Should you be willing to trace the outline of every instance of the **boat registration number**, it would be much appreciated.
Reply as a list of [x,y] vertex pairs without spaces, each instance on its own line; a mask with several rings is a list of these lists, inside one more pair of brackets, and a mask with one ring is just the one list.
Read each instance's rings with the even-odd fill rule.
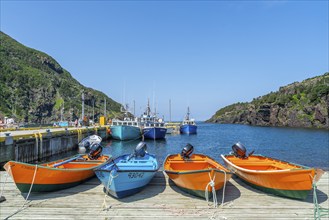
[[128,173],[128,175],[129,179],[142,178],[143,178],[143,174],[145,173],[139,172],[132,172]]

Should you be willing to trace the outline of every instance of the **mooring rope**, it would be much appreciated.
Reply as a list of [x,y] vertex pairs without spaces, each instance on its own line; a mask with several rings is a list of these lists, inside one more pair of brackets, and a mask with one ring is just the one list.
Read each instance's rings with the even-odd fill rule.
[[321,217],[329,217],[329,210],[328,208],[324,208],[322,207],[318,204],[317,195],[316,191],[317,189],[316,181],[314,180],[317,178],[313,178],[310,174],[311,180],[312,178],[313,195],[314,213],[314,220],[321,220]]
[[[218,207],[217,200],[216,192],[215,187],[215,174],[213,179],[211,179],[210,173],[208,173],[210,180],[211,181],[207,184],[205,192],[205,196],[208,203],[209,199],[208,192],[208,186],[212,187],[213,201],[214,207],[216,208]],[[222,198],[221,207],[223,207],[225,198],[225,193],[227,178],[227,174],[225,170],[220,170],[224,172],[224,180],[223,191]]]
[[211,188],[212,193],[213,197],[213,204],[215,209],[218,206],[217,201],[216,191],[215,186],[215,179],[216,175],[215,174],[213,180],[210,175],[210,172],[208,172],[209,178],[210,178],[210,182],[206,185],[205,192],[206,201],[209,202],[208,193],[209,195],[208,190],[209,185]]
[[38,166],[37,168],[37,163],[35,166],[35,169],[31,185],[28,193],[26,199],[25,197],[25,201],[22,207],[21,207],[22,209],[25,205],[29,197],[34,184],[36,174]]
[[[109,193],[109,189],[112,184],[113,179],[114,179],[120,175],[118,174],[114,176],[112,175],[112,171],[114,170],[112,170],[109,175],[109,179],[107,184],[105,188],[106,190],[106,192],[104,196],[102,207],[100,207],[104,210],[109,208],[107,208],[108,206],[106,202],[106,197]],[[115,164],[112,165],[115,166]],[[113,162],[114,164],[114,161]]]
[[27,197],[26,196],[25,201],[23,205],[16,211],[12,214],[5,218],[6,219],[8,219],[18,213],[22,210],[23,210],[27,202],[30,195],[31,191],[32,190],[36,175],[37,169],[37,163],[35,166],[35,169],[32,181]]
[[6,174],[5,182],[3,184],[2,189],[0,195],[0,199],[3,195],[5,186],[7,182],[8,176],[10,175],[11,169],[11,167],[10,164]]
[[225,170],[221,170],[224,172],[224,183],[223,190],[222,201],[221,206],[222,208],[224,204],[225,192],[227,178],[227,175]]

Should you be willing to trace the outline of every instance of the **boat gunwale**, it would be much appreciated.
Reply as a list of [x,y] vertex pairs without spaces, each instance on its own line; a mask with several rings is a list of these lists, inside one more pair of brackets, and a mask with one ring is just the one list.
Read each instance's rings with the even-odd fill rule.
[[[214,171],[226,174],[235,174],[221,164],[215,160],[211,157],[203,154],[196,154],[194,155],[199,155],[203,156],[212,160],[221,166],[228,171],[222,170],[217,168],[207,169],[200,170],[182,171],[173,171],[164,169],[165,172],[171,174],[189,174],[198,173],[209,172]],[[168,154],[164,161],[163,166],[163,168],[165,168],[165,164],[170,156],[176,155],[178,154]],[[208,162],[208,163],[210,162],[206,161],[204,162]]]
[[112,125],[111,128],[116,127],[114,128],[119,127],[129,127],[140,128],[138,126],[130,125]]
[[[147,153],[148,155],[153,156],[156,162],[157,162],[156,165],[157,163],[157,168],[153,170],[130,170],[120,169],[120,167],[117,171],[116,169],[116,172],[155,172],[159,170],[160,168],[160,166],[156,158],[156,155],[154,154]],[[111,163],[116,161],[114,160],[121,158],[119,157],[123,157],[131,155],[132,154],[123,154],[125,155],[120,155],[115,158],[109,159],[111,160],[109,160],[105,162],[110,164]],[[95,171],[108,172],[112,172],[113,169],[109,170],[105,169],[95,169]],[[101,164],[104,165],[106,164]]]
[[300,166],[300,168],[296,168],[279,170],[253,170],[244,168],[236,165],[227,159],[225,156],[235,156],[231,154],[224,154],[226,155],[221,154],[222,159],[227,163],[238,170],[241,171],[249,173],[259,173],[263,174],[278,173],[286,173],[294,171],[292,172],[305,171],[303,172],[314,170],[314,168],[309,167],[281,160],[276,159],[274,158],[268,157],[258,154],[252,156],[260,156],[266,158],[272,159],[277,161],[286,163],[297,166]]
[[[116,172],[120,173],[119,172],[123,173],[128,172],[156,172],[160,169],[150,170],[122,170],[118,169],[120,170],[116,170]],[[112,172],[112,170],[101,169],[97,169],[94,171],[103,172]]]
[[166,173],[171,174],[183,174],[181,175],[191,174],[198,173],[209,172],[213,171],[226,174],[234,174],[233,172],[229,171],[228,172],[218,169],[203,169],[205,170],[200,170],[184,171],[174,171],[164,170]]
[[[45,165],[46,164],[58,162],[62,162],[68,159],[75,157],[79,155],[81,155],[82,156],[86,154],[78,154],[72,157],[68,157],[63,159],[57,160],[51,162],[40,164],[32,164],[23,162],[15,161],[11,160],[6,163],[11,163],[23,165],[30,167],[34,167],[37,166],[39,170],[39,168],[41,168],[54,171],[73,172],[82,171],[92,170],[96,169],[101,166],[108,162],[111,158],[111,155],[105,155],[103,156],[108,156],[108,159],[104,161],[98,160],[102,163],[99,163],[99,165],[88,168],[67,168],[53,167]],[[9,164],[11,171],[13,166]],[[81,162],[83,162],[82,160]]]

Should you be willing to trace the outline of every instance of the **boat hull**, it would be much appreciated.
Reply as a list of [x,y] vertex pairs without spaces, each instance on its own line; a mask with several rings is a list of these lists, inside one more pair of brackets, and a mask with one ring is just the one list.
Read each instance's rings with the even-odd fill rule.
[[114,197],[120,199],[137,193],[141,191],[151,180],[155,176],[156,171],[149,172],[143,171],[120,171],[115,173],[115,176],[113,173],[105,171],[99,172],[101,171],[96,171],[96,174],[104,186],[104,191]]
[[12,177],[18,189],[23,193],[29,192],[34,176],[33,188],[32,186],[31,192],[47,192],[59,190],[72,187],[78,185],[83,182],[91,178],[95,175],[93,170],[104,163],[110,157],[106,156],[107,157],[102,156],[104,160],[84,162],[82,161],[73,161],[69,162],[57,167],[52,167],[52,165],[63,161],[68,158],[47,164],[36,165],[18,162],[14,161],[10,161],[3,166],[6,170]]
[[114,139],[121,140],[132,140],[137,139],[141,137],[141,132],[139,127],[130,126],[124,125],[118,125],[116,126],[111,126],[111,130],[112,136]]
[[[216,191],[220,190],[223,186],[225,181],[225,174],[222,172],[215,170],[203,170],[205,171],[183,172],[175,173],[171,173],[166,171],[166,173],[169,177],[179,188],[188,193],[198,197],[205,198],[207,197],[205,196],[212,197],[212,190],[210,186],[208,186],[207,192],[206,189],[207,185],[211,182],[210,178],[215,180],[215,189]],[[227,173],[226,177],[226,181],[231,178],[231,174]]]
[[181,125],[180,128],[180,133],[183,134],[196,134],[197,132],[197,126],[195,125]]
[[232,173],[221,165],[215,161],[211,158],[204,155],[199,154],[195,154],[188,160],[180,159],[180,155],[169,155],[166,159],[164,163],[164,169],[169,178],[181,189],[186,192],[195,196],[203,198],[210,197],[212,196],[212,189],[210,185],[211,180],[215,181],[214,182],[214,186],[216,191],[220,190],[223,186],[231,177]]
[[[139,192],[149,183],[156,173],[159,168],[156,160],[154,156],[148,154],[144,160],[145,162],[140,163],[142,165],[137,165],[139,162],[134,163],[134,159],[127,161],[127,157],[130,155],[124,155],[117,158],[111,163],[105,165],[96,170],[95,171],[96,175],[102,183],[104,187],[104,191],[110,195],[118,199],[126,197],[134,194]],[[140,159],[137,161],[141,161],[144,159]]]
[[144,136],[144,138],[149,139],[153,139],[153,140],[157,139],[161,139],[165,138],[165,137],[167,130],[168,129],[164,128],[153,127],[151,128],[143,128],[143,131],[142,132]]
[[261,191],[279,196],[295,199],[305,200],[312,188],[312,183],[315,173],[314,169],[277,160],[259,155],[254,155],[246,159],[242,159],[236,158],[232,155],[222,155],[225,165],[247,184]]

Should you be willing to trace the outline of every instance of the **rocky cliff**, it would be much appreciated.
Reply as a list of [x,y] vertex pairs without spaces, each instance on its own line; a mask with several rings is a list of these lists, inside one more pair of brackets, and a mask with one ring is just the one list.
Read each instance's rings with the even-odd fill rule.
[[104,99],[106,99],[108,113],[113,114],[120,112],[120,104],[114,101],[101,92],[84,86],[74,79],[69,72],[62,68],[58,62],[48,55],[42,52],[27,47],[19,43],[4,33],[0,31],[0,40],[1,44],[0,51],[0,116],[14,117],[18,122],[41,123],[49,123],[60,120],[61,115],[61,111],[63,111],[64,120],[72,120],[81,115],[81,105],[82,107],[81,95],[83,90],[85,98],[85,115],[92,117],[92,109],[94,105],[95,117],[103,113],[104,105]]
[[286,86],[280,87],[279,91],[270,93],[266,95],[253,99],[253,101],[246,103],[238,103],[227,106],[217,111],[207,122],[222,123],[232,123],[265,126],[303,127],[310,128],[329,128],[328,111],[329,113],[329,73],[308,79],[301,82],[295,82]]

